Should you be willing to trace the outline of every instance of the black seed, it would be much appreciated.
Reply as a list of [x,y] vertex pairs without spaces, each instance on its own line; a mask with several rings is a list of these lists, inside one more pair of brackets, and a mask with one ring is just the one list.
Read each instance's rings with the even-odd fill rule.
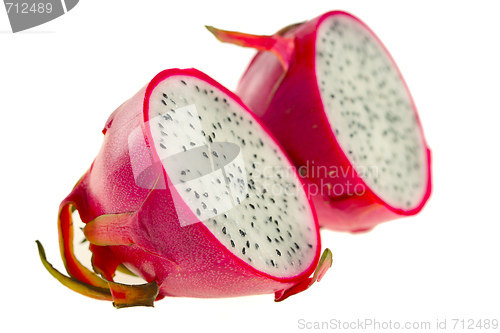
[[242,230],[240,229],[239,231],[241,236],[244,237],[245,237],[246,233]]
[[256,242],[255,244],[255,249],[258,249],[259,247],[259,246]]
[[188,151],[187,150],[185,146],[183,146],[183,147],[184,152]]
[[166,149],[167,149],[165,145],[162,143],[160,143],[161,148]]
[[268,235],[267,237],[268,241],[271,242],[273,241],[271,239]]
[[244,246],[242,249],[242,254],[245,254],[246,250]]
[[215,226],[217,223],[215,219],[213,221]]
[[199,217],[201,214],[200,210],[197,208],[196,212]]
[[273,260],[271,258],[271,261],[270,261],[273,267],[275,266],[275,264]]
[[234,249],[235,245],[235,244],[233,240],[231,240],[231,245]]
[[291,236],[292,238],[292,235],[288,230],[287,232],[290,238]]
[[164,126],[160,123],[158,123],[158,124],[160,128],[164,128]]
[[218,97],[215,97],[214,101],[215,99],[216,103],[218,101]]
[[164,93],[163,92],[163,97],[168,99],[168,96]]
[[196,86],[197,91],[200,92],[200,90],[198,86]]
[[215,207],[213,210],[213,211],[216,215],[217,213],[217,211]]
[[277,248],[276,251],[279,257],[280,255],[281,257],[281,253]]
[[201,202],[203,209],[206,209],[207,207],[207,205],[203,202]]
[[167,105],[165,101],[163,99],[162,102],[164,105]]
[[249,206],[253,209],[255,209],[255,206],[253,204],[249,204]]
[[191,188],[187,188],[186,191],[189,192],[191,191]]
[[188,85],[187,84],[185,81],[181,80],[181,81],[184,85]]
[[280,233],[280,229],[278,228],[276,228],[277,232]]
[[200,198],[200,195],[195,191],[194,190],[195,196],[196,198]]
[[181,175],[186,175],[186,173],[183,169],[183,171],[181,171]]
[[224,235],[225,233],[226,235],[226,227],[223,227],[222,231]]
[[280,241],[284,241],[283,237],[280,235],[279,238],[282,240]]
[[314,247],[310,244],[307,245],[311,248],[312,248]]
[[208,154],[207,156],[206,152],[204,152],[202,153],[204,157],[208,158]]
[[296,243],[294,243],[294,244],[297,250],[298,248],[299,250],[299,245]]
[[274,239],[276,243],[280,243],[278,239],[276,238]]
[[203,195],[206,197],[208,197],[208,192],[205,192]]
[[254,227],[254,222],[251,222],[251,227]]

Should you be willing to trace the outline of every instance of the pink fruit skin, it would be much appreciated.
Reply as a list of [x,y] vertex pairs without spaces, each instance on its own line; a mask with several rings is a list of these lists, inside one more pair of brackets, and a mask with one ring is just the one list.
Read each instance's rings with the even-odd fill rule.
[[[339,11],[331,11],[289,30],[282,36],[284,40],[292,40],[295,46],[286,74],[278,58],[271,52],[258,52],[239,82],[236,92],[244,102],[258,116],[277,138],[297,167],[309,165],[319,170],[323,167],[337,166],[339,170],[352,170],[352,166],[337,142],[323,108],[315,72],[315,53],[316,31],[323,20],[334,15],[344,15],[354,18],[367,28],[378,41],[383,45],[373,32],[357,18],[345,12]],[[351,172],[344,177],[337,178],[308,176],[306,181],[320,187],[328,183],[333,186],[340,183],[342,189],[347,189],[350,185],[362,184],[366,190],[363,195],[340,193],[325,195],[310,193],[317,212],[320,226],[333,230],[355,232],[361,232],[370,230],[382,222],[416,214],[423,208],[431,193],[431,153],[424,138],[424,143],[427,154],[427,164],[428,178],[425,194],[419,206],[410,210],[397,209],[390,206],[374,194],[365,184],[361,178]],[[417,113],[417,118],[423,138],[422,127]],[[413,110],[417,111],[412,99]],[[252,40],[246,46],[252,47]]]
[[[110,117],[103,132],[105,134],[102,146],[91,167],[69,196],[62,202],[61,207],[71,202],[75,203],[84,224],[101,215],[134,212],[123,230],[115,233],[117,238],[132,240],[133,245],[115,245],[109,246],[117,261],[125,264],[129,269],[149,282],[156,281],[159,286],[158,299],[168,296],[181,296],[207,298],[218,297],[228,297],[272,293],[284,290],[308,279],[318,263],[320,247],[318,226],[317,231],[318,244],[315,258],[310,266],[302,274],[288,278],[276,278],[258,271],[236,257],[231,252],[221,245],[201,222],[182,227],[178,219],[197,220],[195,215],[186,206],[177,217],[180,208],[174,209],[173,196],[178,195],[174,188],[149,190],[138,187],[135,183],[131,162],[131,154],[134,159],[141,158],[147,161],[154,151],[153,160],[159,160],[150,139],[149,128],[144,124],[148,119],[149,97],[158,83],[171,76],[181,75],[197,77],[211,84],[230,96],[243,106],[240,99],[206,75],[194,69],[171,69],[159,73],[148,86],[143,88],[134,96],[119,107]],[[135,152],[129,152],[129,134],[138,127],[143,127],[144,138],[152,148],[137,143]],[[77,271],[69,266],[68,270],[71,275],[81,278],[82,282],[87,282]]]

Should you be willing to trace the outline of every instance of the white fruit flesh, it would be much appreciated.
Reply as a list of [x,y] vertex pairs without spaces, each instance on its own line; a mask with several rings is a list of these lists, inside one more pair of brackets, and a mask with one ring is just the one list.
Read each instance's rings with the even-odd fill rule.
[[410,210],[417,207],[421,202],[425,194],[427,181],[427,157],[423,138],[409,94],[395,66],[380,43],[367,29],[354,19],[345,15],[334,15],[325,19],[319,26],[316,39],[316,75],[324,108],[337,141],[356,171],[370,189],[385,202],[396,209]]
[[191,76],[173,76],[164,80],[155,88],[150,97],[149,124],[156,151],[166,171],[176,190],[192,211],[223,245],[238,257],[259,271],[278,277],[291,277],[300,274],[312,264],[317,248],[316,227],[311,209],[295,171],[279,148],[266,132],[245,109],[222,91],[202,80]]

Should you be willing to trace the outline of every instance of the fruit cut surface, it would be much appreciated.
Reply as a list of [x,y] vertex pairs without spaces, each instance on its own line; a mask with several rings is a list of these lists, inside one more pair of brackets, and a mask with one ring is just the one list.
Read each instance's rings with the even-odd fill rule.
[[180,210],[187,206],[194,218],[190,221],[178,221],[182,225],[200,221],[222,245],[243,261],[257,270],[276,277],[291,277],[301,274],[313,263],[318,250],[317,227],[314,216],[296,171],[275,141],[252,115],[242,105],[217,87],[197,77],[180,75],[168,77],[157,84],[151,93],[146,124],[153,140],[154,149],[168,177],[167,185],[178,193]]
[[369,188],[382,200],[396,209],[411,210],[420,205],[426,193],[428,181],[427,154],[426,147],[413,102],[406,86],[395,64],[381,43],[367,27],[348,15],[332,15],[324,19],[318,27],[315,45],[315,63],[317,82],[325,112],[335,138],[355,170],[336,170],[339,172],[356,172]]

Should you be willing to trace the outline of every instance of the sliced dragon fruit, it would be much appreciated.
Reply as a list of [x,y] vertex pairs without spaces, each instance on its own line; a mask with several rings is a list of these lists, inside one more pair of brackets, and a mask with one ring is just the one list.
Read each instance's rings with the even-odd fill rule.
[[369,230],[382,222],[418,213],[429,198],[431,189],[430,151],[426,143],[415,105],[398,68],[386,49],[372,31],[356,17],[341,11],[333,11],[301,24],[290,25],[272,36],[256,36],[207,27],[219,40],[257,49],[261,51],[255,56],[238,85],[237,94],[262,120],[281,143],[303,176],[310,183],[306,187],[315,204],[321,226],[335,230],[356,232]]
[[[42,261],[51,274],[73,290],[97,299],[112,300],[116,307],[149,305],[165,296],[209,297],[227,297],[271,293],[279,301],[306,289],[322,276],[331,264],[331,253],[327,248],[321,260],[319,230],[315,213],[304,191],[300,179],[280,147],[261,124],[236,96],[206,75],[194,69],[162,71],[144,88],[117,109],[110,117],[103,131],[105,135],[102,147],[91,167],[60,206],[59,225],[61,253],[70,278],[58,272],[47,261],[40,243],[39,248]],[[103,279],[80,264],[73,252],[73,235],[71,213],[75,207],[85,225],[84,233],[91,246],[93,268]],[[124,267],[146,280],[148,285],[130,286],[113,282],[115,271]]]

